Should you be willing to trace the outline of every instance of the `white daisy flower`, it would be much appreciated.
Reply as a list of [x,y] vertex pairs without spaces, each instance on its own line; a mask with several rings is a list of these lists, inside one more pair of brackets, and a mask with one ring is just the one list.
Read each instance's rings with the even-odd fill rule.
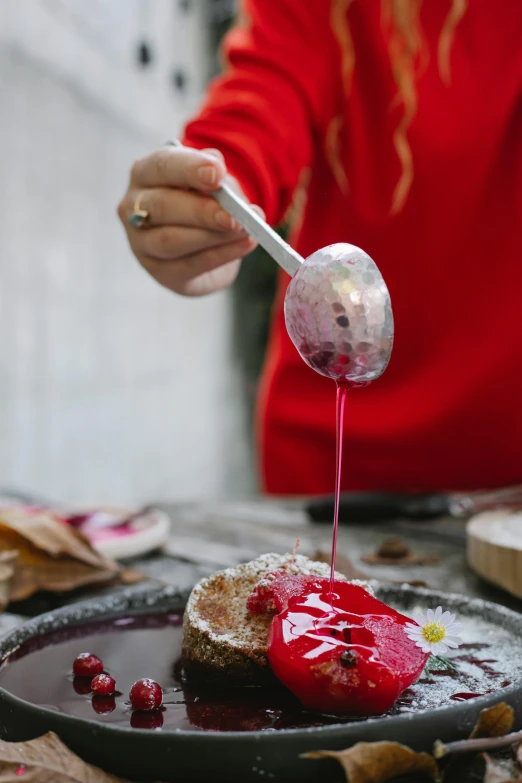
[[456,617],[448,611],[443,612],[442,607],[438,606],[435,612],[429,608],[425,615],[419,612],[414,614],[413,618],[417,624],[409,623],[405,624],[405,632],[409,639],[413,641],[426,653],[430,653],[434,655],[445,655],[450,648],[457,649],[462,642],[459,634],[462,630],[462,625],[454,622]]

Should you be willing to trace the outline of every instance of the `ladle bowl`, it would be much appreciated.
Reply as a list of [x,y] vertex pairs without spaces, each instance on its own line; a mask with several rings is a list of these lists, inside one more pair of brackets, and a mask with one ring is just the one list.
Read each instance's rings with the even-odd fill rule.
[[381,273],[369,255],[354,245],[337,243],[318,250],[305,260],[289,283],[285,301],[285,318],[288,334],[304,361],[319,373],[346,385],[364,385],[379,377],[385,370],[391,356],[394,326],[389,293]]

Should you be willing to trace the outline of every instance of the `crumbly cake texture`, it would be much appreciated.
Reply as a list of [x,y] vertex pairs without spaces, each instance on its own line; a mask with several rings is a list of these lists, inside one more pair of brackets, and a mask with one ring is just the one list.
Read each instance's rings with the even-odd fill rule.
[[[267,553],[250,562],[218,572],[200,581],[194,588],[188,600],[184,616],[183,658],[186,677],[218,684],[266,684],[275,678],[269,667],[267,656],[268,631],[273,615],[250,613],[247,608],[247,598],[259,582],[272,572],[284,569],[290,574],[299,574],[330,577],[330,568],[328,564],[313,561],[301,555]],[[354,581],[366,589],[372,592],[367,583]],[[336,572],[336,578],[346,580],[343,575]]]

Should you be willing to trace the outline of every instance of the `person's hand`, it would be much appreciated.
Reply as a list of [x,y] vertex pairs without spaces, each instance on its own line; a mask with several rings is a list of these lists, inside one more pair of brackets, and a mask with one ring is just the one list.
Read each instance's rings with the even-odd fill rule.
[[[241,258],[253,250],[256,244],[231,216],[208,194],[219,187],[223,180],[240,192],[237,181],[228,176],[222,154],[215,149],[197,150],[167,146],[134,163],[132,169],[129,187],[118,207],[118,213],[126,231],[132,251],[142,266],[162,285],[180,294],[191,296],[204,295],[224,288],[231,284],[237,275]],[[130,225],[129,220],[138,201],[140,210],[148,212],[146,224],[141,227]]]

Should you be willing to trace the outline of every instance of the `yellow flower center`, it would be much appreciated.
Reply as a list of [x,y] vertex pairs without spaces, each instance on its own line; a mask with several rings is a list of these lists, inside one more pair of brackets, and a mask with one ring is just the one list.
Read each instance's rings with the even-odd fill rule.
[[434,621],[426,624],[423,628],[422,632],[425,639],[430,643],[435,643],[441,641],[445,637],[446,633],[446,628],[439,622]]

